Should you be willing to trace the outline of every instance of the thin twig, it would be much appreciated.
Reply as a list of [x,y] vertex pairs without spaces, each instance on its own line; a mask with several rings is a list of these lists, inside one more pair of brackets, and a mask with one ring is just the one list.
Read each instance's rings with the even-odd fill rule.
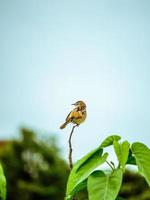
[[[79,126],[78,125],[74,125],[76,126],[73,126],[69,137],[69,142],[68,140],[69,144],[69,158],[68,156],[69,160],[69,165],[70,171],[71,171],[73,167],[72,154],[73,148],[72,150],[72,145],[71,141],[72,137],[75,127]],[[74,196],[73,200],[77,200],[76,196],[75,198]]]
[[71,141],[72,137],[75,127],[79,126],[77,125],[73,126],[73,127],[70,134],[69,139],[68,143],[69,141],[69,158],[68,156],[69,160],[69,163],[70,171],[73,167],[72,154],[73,148],[72,150],[72,145]]

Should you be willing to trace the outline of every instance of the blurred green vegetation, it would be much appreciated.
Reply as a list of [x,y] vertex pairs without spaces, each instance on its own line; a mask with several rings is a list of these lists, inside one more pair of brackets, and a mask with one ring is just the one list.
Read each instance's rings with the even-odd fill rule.
[[[55,137],[43,138],[39,137],[39,134],[37,134],[31,130],[24,128],[20,130],[21,135],[20,139],[7,142],[0,142],[0,159],[3,166],[6,177],[7,183],[7,200],[62,200],[64,199],[67,180],[68,179],[69,171],[67,163],[62,159],[60,155],[60,151],[57,145],[57,141]],[[148,186],[143,177],[135,173],[130,171],[126,171],[124,178],[123,184],[119,195],[125,199],[130,200],[150,200],[150,190]],[[85,190],[78,195],[78,200],[88,200],[87,191]]]
[[121,188],[120,195],[122,197],[125,199],[130,200],[150,200],[150,189],[144,178],[139,174],[135,172],[131,171],[126,171],[123,178],[123,184]]
[[22,128],[21,131],[21,136],[22,136],[20,140],[15,140],[7,143],[7,145],[3,145],[3,148],[0,148],[0,157],[4,170],[6,176],[7,184],[7,200],[31,200],[35,199],[38,200],[60,200],[64,198],[66,184],[69,172],[68,166],[65,162],[60,156],[59,151],[56,145],[54,137],[47,139],[39,139],[33,131]]

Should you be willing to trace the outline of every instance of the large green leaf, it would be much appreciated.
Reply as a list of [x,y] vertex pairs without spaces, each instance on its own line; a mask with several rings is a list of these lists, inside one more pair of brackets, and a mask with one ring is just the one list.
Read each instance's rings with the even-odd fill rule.
[[128,159],[129,152],[130,146],[130,145],[128,141],[124,141],[121,145],[121,149],[122,155],[121,164],[124,169],[124,167]]
[[115,152],[119,162],[119,165],[121,163],[121,159],[122,155],[121,150],[121,145],[118,141],[114,141],[113,144]]
[[5,200],[6,198],[6,181],[3,171],[1,164],[0,165],[0,200]]
[[127,162],[129,153],[130,145],[128,142],[129,141],[124,141],[122,144],[115,140],[114,139],[113,146],[114,144],[114,149],[118,159],[120,165],[124,168],[126,163]]
[[106,200],[115,200],[119,192],[121,185],[122,181],[123,173],[122,169],[117,169],[109,174],[104,174],[104,172],[100,171],[96,171],[91,174],[88,179],[88,188],[89,200],[101,200],[99,199]]
[[80,169],[82,165],[83,166],[88,160],[89,159],[97,152],[99,153],[99,157],[100,156],[103,154],[103,149],[100,147],[99,147],[95,149],[86,154],[86,155],[79,160],[78,160],[74,166],[74,170],[78,171],[79,169],[79,167]]
[[117,135],[113,135],[108,137],[101,143],[100,147],[101,145],[101,148],[107,147],[113,144],[113,141],[118,141],[122,138],[121,137]]
[[81,189],[83,188],[84,184],[82,184],[87,178],[95,168],[99,166],[105,162],[108,156],[108,154],[106,153],[103,155],[102,156],[103,151],[99,146],[98,148],[94,150],[85,156],[76,163],[73,168],[70,174],[67,185],[66,198],[66,200],[71,200],[76,193]]
[[136,161],[138,167],[140,172],[145,178],[147,182],[149,185],[150,187],[150,149],[145,145],[143,143],[135,142],[134,144],[133,142],[131,149],[133,154],[134,154]]

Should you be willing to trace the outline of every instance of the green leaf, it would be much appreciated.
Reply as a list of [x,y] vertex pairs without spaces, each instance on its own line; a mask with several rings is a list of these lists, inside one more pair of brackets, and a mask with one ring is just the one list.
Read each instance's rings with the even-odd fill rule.
[[108,154],[106,153],[103,155],[102,156],[103,151],[99,146],[98,148],[94,150],[85,156],[76,163],[73,168],[70,174],[67,185],[66,198],[66,200],[71,200],[75,195],[82,187],[80,189],[80,185],[82,185],[82,182],[87,179],[87,178],[95,168],[99,166],[105,162],[108,156]]
[[107,147],[113,144],[113,141],[118,141],[122,138],[121,137],[117,135],[113,135],[108,137],[101,143],[100,147],[102,148]]
[[126,163],[127,162],[129,153],[130,145],[128,142],[129,141],[125,141],[121,144],[118,143],[118,141],[114,140],[113,145],[114,145],[114,149],[117,156],[119,162],[122,167],[124,168]]
[[118,141],[114,141],[113,144],[116,155],[120,164],[121,164],[122,153],[121,152],[121,144],[118,143]]
[[136,165],[136,161],[134,156],[132,154],[131,148],[129,151],[128,159],[126,163],[127,164],[129,164]]
[[1,200],[5,200],[6,198],[6,181],[3,171],[1,164],[0,165],[0,198]]
[[150,187],[150,149],[145,145],[143,143],[135,142],[134,144],[133,142],[131,149],[133,154],[134,154],[136,161],[138,167],[140,172],[145,178],[147,182],[149,185]]
[[122,167],[124,168],[128,158],[129,153],[130,145],[128,141],[124,141],[121,146],[122,157],[121,162]]
[[104,174],[104,172],[100,171],[96,171],[91,174],[88,179],[88,188],[89,200],[101,200],[99,199],[106,200],[115,200],[119,192],[121,185],[123,176],[123,172],[122,169],[117,169],[109,174]]
[[83,157],[79,160],[78,160],[74,166],[74,170],[78,171],[80,167],[86,163],[89,158],[90,160],[91,156],[93,156],[98,150],[99,153],[99,155],[100,157],[103,153],[103,149],[100,147],[99,147],[95,149],[90,152]]
[[87,179],[85,179],[85,180],[78,184],[74,189],[72,193],[65,197],[65,200],[69,200],[73,199],[73,196],[74,198],[76,194],[77,194],[84,189],[87,188]]

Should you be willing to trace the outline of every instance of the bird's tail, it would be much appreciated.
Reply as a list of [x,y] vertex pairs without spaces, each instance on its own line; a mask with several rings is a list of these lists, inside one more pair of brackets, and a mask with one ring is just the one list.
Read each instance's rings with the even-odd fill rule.
[[60,126],[60,129],[64,129],[68,123],[67,120],[65,123]]

